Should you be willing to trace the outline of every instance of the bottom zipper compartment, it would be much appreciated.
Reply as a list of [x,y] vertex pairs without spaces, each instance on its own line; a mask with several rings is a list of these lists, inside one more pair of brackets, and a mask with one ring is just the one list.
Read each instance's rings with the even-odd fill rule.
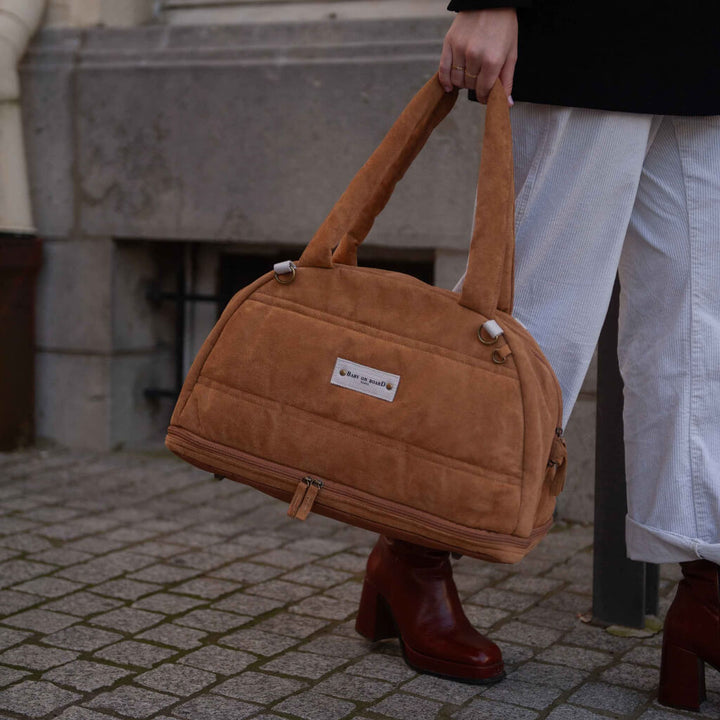
[[549,532],[552,522],[534,528],[527,538],[463,526],[414,508],[380,498],[363,491],[345,486],[338,482],[312,476],[303,471],[281,465],[201,437],[180,427],[172,426],[168,429],[166,444],[169,449],[185,460],[202,469],[254,487],[272,496],[290,503],[288,515],[304,520],[311,510],[336,520],[424,545],[437,547],[495,562],[518,562]]

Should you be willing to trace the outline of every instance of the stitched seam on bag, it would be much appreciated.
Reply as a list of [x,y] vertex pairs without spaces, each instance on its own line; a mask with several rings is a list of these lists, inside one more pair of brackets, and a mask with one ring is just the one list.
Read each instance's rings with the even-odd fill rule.
[[361,334],[372,335],[384,341],[423,352],[435,356],[441,356],[446,359],[489,374],[494,377],[498,375],[519,383],[518,375],[510,369],[492,363],[491,359],[487,361],[487,366],[473,363],[469,360],[463,360],[455,356],[458,352],[435,346],[423,341],[398,335],[361,322],[338,317],[327,312],[313,308],[309,308],[299,303],[262,294],[259,299],[257,292],[246,300],[261,303],[303,316],[356,332]]
[[[205,375],[199,377],[196,384],[202,385],[211,390],[225,394],[231,397],[239,397],[250,403],[272,410],[285,408],[296,413],[309,416],[314,421],[340,427],[344,433],[349,432],[364,442],[380,443],[391,449],[410,448],[420,453],[432,457],[421,457],[425,461],[444,468],[450,463],[454,463],[457,470],[477,477],[483,480],[488,480],[488,476],[477,473],[477,468],[481,467],[483,472],[493,476],[490,481],[511,485],[516,488],[521,483],[522,474],[516,475],[500,473],[496,470],[473,464],[466,461],[415,445],[405,441],[400,441],[381,434],[371,433],[355,426],[303,409],[285,402],[280,402],[237,387],[232,386]],[[440,458],[436,461],[433,457]]]

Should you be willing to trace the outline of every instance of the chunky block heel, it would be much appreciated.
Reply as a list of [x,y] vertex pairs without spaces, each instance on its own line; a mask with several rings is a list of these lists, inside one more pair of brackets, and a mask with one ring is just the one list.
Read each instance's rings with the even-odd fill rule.
[[390,609],[382,596],[370,583],[364,581],[360,603],[355,625],[356,631],[371,641],[378,641],[384,639],[397,637],[398,633]]
[[663,705],[691,710],[698,710],[701,704],[706,698],[704,661],[695,653],[668,643],[663,644],[658,700]]

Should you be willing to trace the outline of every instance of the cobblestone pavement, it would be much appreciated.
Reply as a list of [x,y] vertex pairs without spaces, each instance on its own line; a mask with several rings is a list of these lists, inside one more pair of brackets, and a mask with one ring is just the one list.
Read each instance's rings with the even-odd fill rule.
[[[366,557],[375,536],[315,515],[304,523],[286,518],[284,504],[230,481],[219,482],[165,454],[92,454],[53,449],[0,455],[0,720],[11,718],[206,720],[278,719],[329,720],[360,718],[483,720],[593,720],[606,717],[670,720],[699,714],[668,711],[655,703],[661,637],[625,638],[583,623],[578,617],[591,607],[591,527],[562,527],[553,532],[533,554],[517,566],[500,566],[463,558],[455,564],[455,575],[471,620],[501,644],[509,671],[506,681],[489,687],[467,685],[416,674],[403,663],[396,640],[372,645],[354,633],[353,625]],[[709,697],[700,716],[720,718],[720,680],[708,669]],[[673,593],[676,576],[664,573],[661,588],[664,609]]]

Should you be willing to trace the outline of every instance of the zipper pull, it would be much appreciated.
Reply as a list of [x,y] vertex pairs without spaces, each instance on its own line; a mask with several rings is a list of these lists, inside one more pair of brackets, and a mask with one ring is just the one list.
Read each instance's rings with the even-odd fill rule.
[[294,494],[287,512],[288,516],[301,520],[305,520],[309,514],[320,489],[323,485],[323,481],[306,476],[299,482]]
[[560,433],[556,432],[556,436],[553,441],[549,460],[548,461],[546,473],[546,480],[549,485],[550,493],[557,497],[563,489],[565,482],[567,470],[567,451],[565,442]]

